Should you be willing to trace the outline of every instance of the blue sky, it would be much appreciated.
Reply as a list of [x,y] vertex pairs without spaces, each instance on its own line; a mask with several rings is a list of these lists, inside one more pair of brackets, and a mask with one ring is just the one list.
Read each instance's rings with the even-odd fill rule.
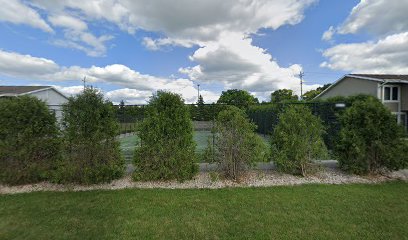
[[267,100],[271,92],[280,88],[289,88],[299,93],[299,81],[297,73],[302,70],[305,74],[305,89],[309,90],[333,81],[350,72],[369,73],[408,73],[408,25],[407,21],[408,3],[403,0],[369,0],[360,2],[356,0],[275,0],[239,1],[191,0],[159,1],[96,0],[84,1],[71,0],[65,1],[37,0],[29,1],[15,1],[0,0],[3,7],[0,11],[0,85],[54,85],[66,94],[75,94],[81,91],[81,79],[86,76],[89,84],[100,88],[114,103],[123,99],[128,103],[144,103],[153,92],[162,89],[181,93],[187,102],[196,102],[197,84],[201,85],[201,92],[207,102],[215,101],[223,90],[234,88],[245,89],[262,99]]

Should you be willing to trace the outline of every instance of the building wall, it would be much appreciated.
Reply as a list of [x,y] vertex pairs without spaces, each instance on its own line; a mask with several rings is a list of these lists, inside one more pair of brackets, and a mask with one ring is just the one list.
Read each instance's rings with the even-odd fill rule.
[[360,94],[364,94],[371,95],[375,97],[377,97],[378,87],[378,83],[374,81],[370,81],[358,79],[351,78],[347,77],[341,81],[318,98],[325,99],[337,96],[344,96],[346,97]]
[[383,104],[392,112],[398,112],[398,103],[396,102],[384,102]]
[[408,111],[408,84],[402,84],[401,87],[401,110],[404,111]]
[[56,116],[57,119],[60,120],[62,116],[62,105],[66,103],[68,100],[63,96],[57,92],[53,89],[49,89],[43,91],[35,92],[28,95],[34,96],[42,100],[47,104],[49,108],[55,112]]

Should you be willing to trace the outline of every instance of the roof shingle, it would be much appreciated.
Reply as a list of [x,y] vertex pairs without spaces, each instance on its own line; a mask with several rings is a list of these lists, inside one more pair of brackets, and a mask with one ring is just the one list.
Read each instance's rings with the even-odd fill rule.
[[0,86],[0,95],[17,95],[26,93],[42,89],[46,89],[52,87],[50,86]]
[[386,74],[349,74],[347,75],[361,77],[373,78],[383,80],[407,80],[408,82],[408,75],[404,75]]

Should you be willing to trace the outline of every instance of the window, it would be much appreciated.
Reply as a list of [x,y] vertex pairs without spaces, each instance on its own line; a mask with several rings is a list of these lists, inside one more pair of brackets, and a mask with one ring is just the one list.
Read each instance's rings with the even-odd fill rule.
[[399,87],[397,86],[385,86],[384,89],[384,101],[399,101]]
[[399,93],[398,89],[399,91],[398,87],[392,87],[392,100],[396,100],[397,102],[398,98],[398,91]]
[[391,98],[391,91],[390,87],[384,87],[384,100],[390,100]]

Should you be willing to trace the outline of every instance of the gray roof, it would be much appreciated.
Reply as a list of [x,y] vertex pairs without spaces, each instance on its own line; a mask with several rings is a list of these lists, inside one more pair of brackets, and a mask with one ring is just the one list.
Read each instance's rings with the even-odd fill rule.
[[50,86],[0,86],[0,95],[18,95],[27,93],[44,89],[48,89],[52,87]]
[[366,78],[370,78],[382,80],[404,80],[408,81],[408,75],[404,75],[386,74],[348,74],[348,76],[353,76]]

